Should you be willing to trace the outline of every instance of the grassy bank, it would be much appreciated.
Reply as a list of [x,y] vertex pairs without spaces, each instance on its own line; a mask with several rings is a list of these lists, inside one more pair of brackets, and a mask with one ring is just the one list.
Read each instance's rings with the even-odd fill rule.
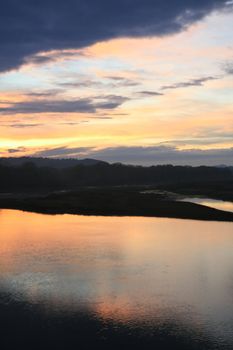
[[73,214],[92,215],[115,216],[136,216],[159,217],[163,217],[187,219],[225,221],[233,221],[233,213],[227,212],[188,202],[177,202],[165,193],[153,193],[147,192],[145,193],[137,188],[119,188],[86,188],[75,191],[55,193],[47,195],[37,196],[7,196],[0,198],[0,207],[7,209],[16,209],[51,214],[63,214],[68,213]]

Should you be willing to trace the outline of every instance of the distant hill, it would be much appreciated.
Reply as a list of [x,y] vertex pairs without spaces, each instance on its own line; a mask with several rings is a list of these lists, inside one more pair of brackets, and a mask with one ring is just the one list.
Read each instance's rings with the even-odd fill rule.
[[106,162],[101,161],[93,159],[84,159],[80,160],[76,159],[56,159],[46,158],[26,157],[11,157],[7,158],[0,158],[0,165],[7,166],[19,167],[27,163],[32,163],[36,165],[38,167],[46,167],[58,169],[62,169],[77,166],[77,165],[92,166],[98,164],[106,164]]

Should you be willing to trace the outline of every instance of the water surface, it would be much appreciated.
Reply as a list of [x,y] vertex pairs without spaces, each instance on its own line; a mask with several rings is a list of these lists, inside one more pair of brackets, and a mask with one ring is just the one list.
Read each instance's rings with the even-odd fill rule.
[[[0,319],[4,324],[5,331],[11,334],[20,333],[22,340],[26,328],[32,324],[53,344],[52,348],[58,348],[62,339],[70,338],[75,343],[85,332],[85,337],[95,339],[95,345],[99,340],[107,344],[114,338],[114,344],[135,344],[148,344],[148,348],[164,349],[165,347],[175,349],[233,349],[233,223],[197,221],[159,218],[127,217],[102,217],[67,215],[45,215],[9,210],[0,210]],[[43,338],[32,328],[29,334]],[[11,317],[9,323],[4,323],[6,317]],[[82,329],[81,335],[76,329]],[[28,319],[27,327],[24,323]]]
[[219,200],[207,198],[197,197],[186,197],[188,198],[183,198],[181,201],[189,202],[199,204],[213,208],[225,211],[233,212],[233,202]]

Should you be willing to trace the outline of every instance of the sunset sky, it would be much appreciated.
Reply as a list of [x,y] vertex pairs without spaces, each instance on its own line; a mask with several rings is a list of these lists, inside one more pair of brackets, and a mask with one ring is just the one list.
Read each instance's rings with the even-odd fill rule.
[[118,1],[96,0],[39,0],[35,2],[27,0],[10,0],[1,6],[0,21],[0,153],[1,157],[14,156],[44,156],[66,158],[95,158],[107,161],[149,165],[156,164],[233,165],[233,1],[213,0],[162,0],[122,0]]

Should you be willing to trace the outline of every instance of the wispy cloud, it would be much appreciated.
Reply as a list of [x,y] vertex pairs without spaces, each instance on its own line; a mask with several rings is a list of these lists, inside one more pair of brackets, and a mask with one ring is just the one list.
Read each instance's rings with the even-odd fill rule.
[[92,79],[80,80],[78,80],[74,79],[76,80],[62,82],[57,85],[61,86],[63,88],[75,89],[86,88],[101,88],[105,85],[102,82],[96,81]]
[[84,155],[92,150],[92,147],[77,147],[69,148],[66,146],[62,147],[57,147],[55,148],[42,150],[35,153],[34,154],[33,156],[40,157],[68,157],[76,156],[74,157],[80,157]]
[[197,86],[203,86],[204,84],[205,83],[209,81],[220,79],[220,77],[214,76],[206,76],[208,77],[203,77],[192,79],[185,81],[176,83],[169,85],[165,85],[161,87],[161,90],[177,89],[190,87]]
[[59,89],[49,89],[51,90],[37,91],[28,92],[24,95],[31,97],[39,98],[54,97],[63,92],[63,90]]
[[114,82],[109,84],[113,87],[132,87],[140,85],[139,81],[138,81],[134,79],[128,79],[123,77],[117,76],[107,76],[105,78],[111,81],[113,81]]
[[14,123],[2,123],[1,122],[0,127],[14,128],[19,129],[30,128],[34,128],[44,125],[41,123],[18,123],[12,122]]
[[100,80],[89,78],[91,77],[85,77],[87,78],[80,76],[82,77],[72,78],[66,77],[67,81],[59,82],[56,84],[62,88],[78,89],[83,88],[93,88],[98,89],[115,88],[128,87],[132,87],[140,85],[141,84],[137,81],[132,79],[126,79],[126,78],[110,76],[111,77],[105,77]]
[[46,52],[41,52],[30,55],[24,58],[23,63],[24,64],[37,65],[41,65],[49,63],[53,63],[64,59],[77,59],[78,57],[82,57],[87,56],[87,53],[83,50],[71,50],[67,49],[69,50],[53,50]]

